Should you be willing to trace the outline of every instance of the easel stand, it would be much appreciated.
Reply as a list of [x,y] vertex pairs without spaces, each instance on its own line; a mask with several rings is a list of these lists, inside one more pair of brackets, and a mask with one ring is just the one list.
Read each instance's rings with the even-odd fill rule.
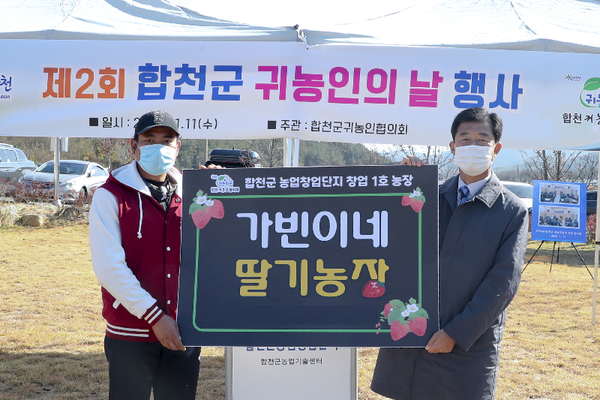
[[[557,255],[556,259],[558,264],[559,261],[560,251],[560,241],[557,250],[556,247],[557,242],[554,241],[552,252],[551,261],[549,272],[551,273],[554,258],[555,250]],[[585,262],[581,254],[573,242],[570,242],[573,247],[576,251],[581,261],[586,268],[592,279],[594,279],[593,275]],[[538,252],[542,246],[546,241],[542,241],[538,247],[525,266],[522,271],[523,273],[527,267]]]

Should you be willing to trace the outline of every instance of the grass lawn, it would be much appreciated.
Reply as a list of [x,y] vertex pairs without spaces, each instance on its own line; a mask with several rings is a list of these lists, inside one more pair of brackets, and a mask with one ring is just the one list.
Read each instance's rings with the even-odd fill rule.
[[[0,399],[107,399],[107,365],[103,352],[104,322],[101,316],[100,290],[92,270],[86,224],[81,223],[39,229],[18,227],[0,229]],[[503,344],[497,398],[501,400],[536,399],[569,400],[600,399],[600,314],[594,327],[591,323],[593,280],[570,244],[562,242],[558,261],[554,261],[550,272],[552,244],[546,243],[524,272],[520,291],[510,308]],[[203,352],[198,400],[223,400],[225,396],[223,348],[204,348]],[[377,353],[377,349],[361,348],[359,352],[359,399],[385,399],[368,390]],[[578,245],[586,262],[593,274],[593,245]],[[528,252],[528,260],[540,243],[531,241]]]

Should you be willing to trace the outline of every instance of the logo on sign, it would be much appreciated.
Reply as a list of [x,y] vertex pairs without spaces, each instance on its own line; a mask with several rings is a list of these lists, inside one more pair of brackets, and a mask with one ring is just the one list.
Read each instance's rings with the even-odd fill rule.
[[589,79],[585,82],[584,86],[580,94],[580,101],[583,106],[590,108],[600,108],[600,78],[595,77]]
[[220,175],[212,174],[211,179],[215,180],[215,187],[211,187],[211,193],[236,193],[240,192],[240,186],[234,186],[234,181],[230,176],[226,174]]

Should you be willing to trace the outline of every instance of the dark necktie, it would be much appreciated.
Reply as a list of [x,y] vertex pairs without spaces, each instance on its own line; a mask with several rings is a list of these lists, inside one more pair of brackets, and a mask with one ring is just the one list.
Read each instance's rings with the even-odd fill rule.
[[460,198],[459,205],[460,205],[466,202],[470,194],[468,187],[465,185],[463,185],[460,189]]

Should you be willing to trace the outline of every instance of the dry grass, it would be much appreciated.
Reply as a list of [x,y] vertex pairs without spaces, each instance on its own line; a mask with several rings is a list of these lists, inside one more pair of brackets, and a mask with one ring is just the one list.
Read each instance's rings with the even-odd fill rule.
[[[511,305],[504,337],[498,389],[498,399],[518,399],[522,398],[568,400],[600,399],[600,308],[597,308],[596,325],[591,326],[593,282],[592,278],[572,248],[567,252],[561,252],[559,261],[564,264],[550,266],[551,244],[544,244],[549,248],[536,257],[523,273],[521,288],[517,297]],[[581,246],[583,256],[593,275],[593,246]],[[571,245],[563,243],[564,250]]]
[[[101,304],[99,289],[92,271],[87,238],[87,225],[81,223],[37,229],[17,227],[0,230],[0,399],[107,399],[107,374],[102,342],[105,323],[100,316]],[[573,249],[563,243],[559,261],[549,273],[551,245],[547,243],[524,273],[520,292],[511,306],[504,338],[497,400],[541,399],[564,400],[600,399],[600,314],[596,326],[591,326],[592,280]],[[223,349],[219,348],[204,348],[203,353],[198,399],[221,400],[225,398]],[[384,400],[368,389],[377,351],[361,347],[359,351],[359,399]],[[593,247],[581,246],[582,253],[588,265],[593,263]],[[530,243],[529,255],[537,248],[538,242]]]

